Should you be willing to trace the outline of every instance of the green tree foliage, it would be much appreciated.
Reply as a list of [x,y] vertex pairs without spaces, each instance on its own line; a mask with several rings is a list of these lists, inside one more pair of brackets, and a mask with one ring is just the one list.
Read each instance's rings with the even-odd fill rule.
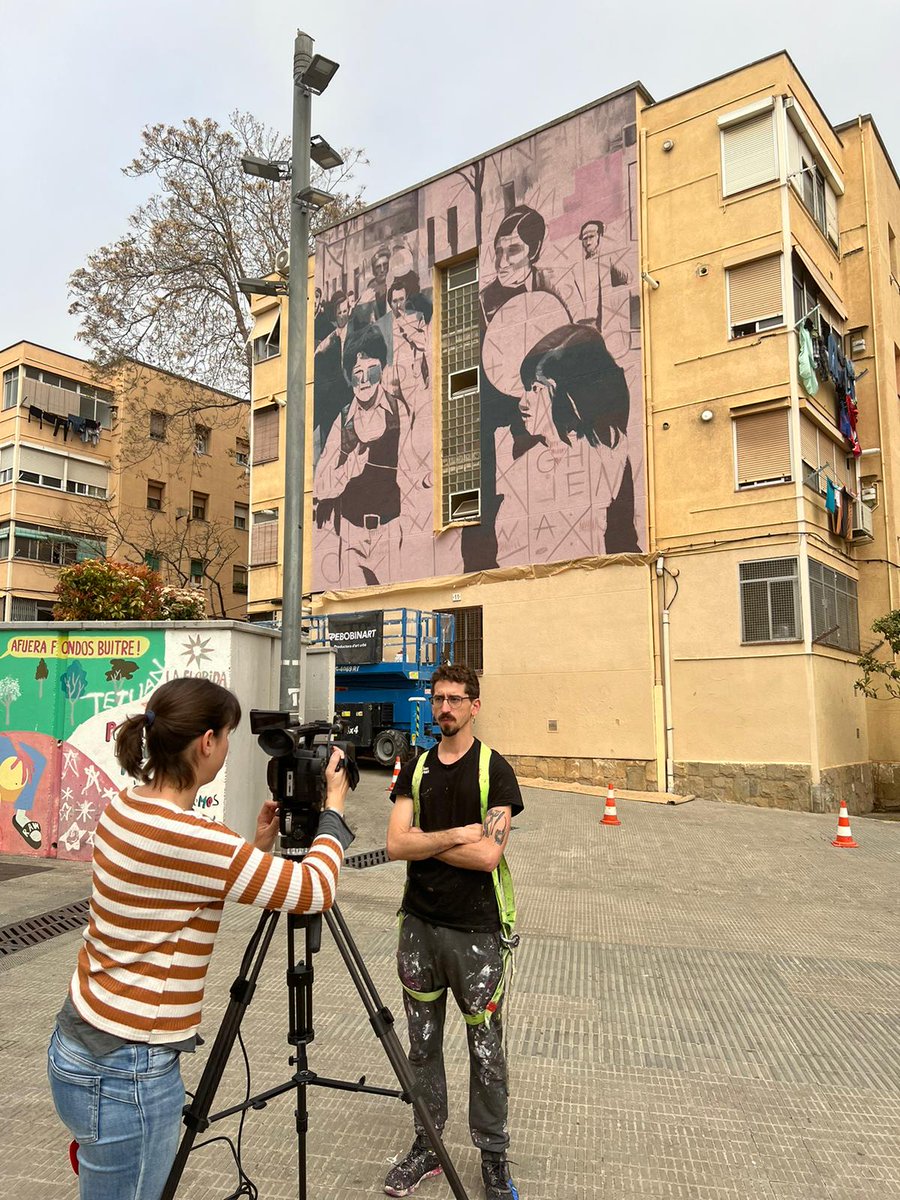
[[200,620],[205,616],[203,594],[195,589],[165,586],[160,574],[145,566],[96,558],[60,570],[56,589],[57,601],[54,607],[54,619],[87,621],[106,620],[141,621],[158,620]]
[[[881,641],[858,658],[858,665],[862,671],[862,677],[855,683],[854,688],[870,698],[878,698],[882,691],[889,697],[900,698],[900,668],[897,664],[897,656],[900,652],[900,610],[894,610],[875,620],[872,625],[873,631],[881,636]],[[878,658],[879,652],[886,647],[890,652],[890,659]]]
[[[81,318],[80,340],[86,343],[98,368],[120,373],[129,360],[139,360],[236,395],[249,396],[251,318],[247,301],[237,288],[238,277],[260,277],[272,272],[276,253],[289,244],[291,184],[270,182],[243,174],[240,158],[247,154],[289,161],[290,141],[248,113],[234,112],[226,128],[211,119],[187,119],[179,126],[156,124],[143,129],[141,151],[123,173],[130,178],[155,181],[158,189],[130,215],[128,233],[96,251],[70,278],[71,313]],[[345,167],[326,173],[314,166],[312,183],[335,195],[334,203],[316,213],[317,229],[359,209],[361,192],[352,185],[354,168],[365,161],[362,151],[344,148]]]

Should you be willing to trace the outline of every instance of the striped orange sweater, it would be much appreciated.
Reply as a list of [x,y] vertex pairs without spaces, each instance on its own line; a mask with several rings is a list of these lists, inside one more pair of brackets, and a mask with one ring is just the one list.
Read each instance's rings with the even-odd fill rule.
[[296,913],[318,913],[332,906],[344,849],[335,836],[319,835],[302,861],[290,861],[264,853],[227,828],[163,799],[147,799],[125,790],[102,812],[95,835],[90,912],[70,991],[75,1010],[92,1026],[127,1040],[152,1043],[173,1042],[193,1035],[200,1023],[205,979],[225,900]]

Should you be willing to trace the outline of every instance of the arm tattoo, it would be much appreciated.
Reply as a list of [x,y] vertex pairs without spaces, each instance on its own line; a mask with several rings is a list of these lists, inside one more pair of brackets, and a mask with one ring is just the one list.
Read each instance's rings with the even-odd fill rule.
[[507,834],[507,816],[505,810],[500,807],[488,810],[483,823],[483,837],[492,838],[497,845],[502,845]]

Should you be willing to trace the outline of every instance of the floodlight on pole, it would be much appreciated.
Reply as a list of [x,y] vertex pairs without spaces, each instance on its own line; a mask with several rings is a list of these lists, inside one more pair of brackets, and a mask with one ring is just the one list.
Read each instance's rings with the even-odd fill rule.
[[273,296],[288,296],[288,284],[283,280],[272,280],[257,278],[239,278],[237,282],[239,290],[248,297],[256,295]]
[[246,174],[274,182],[280,182],[290,178],[290,161],[270,160],[255,155],[248,155],[241,158],[242,169]]
[[[301,85],[314,94],[320,95],[328,86],[339,67],[338,63],[318,54],[314,54],[304,68],[295,57],[295,82]],[[299,79],[296,71],[296,67],[300,67]]]
[[322,169],[329,170],[343,165],[344,161],[341,155],[320,135],[313,135],[310,140],[310,153],[312,158]]
[[315,211],[325,207],[335,199],[333,195],[323,190],[310,186],[297,192],[295,198],[299,204],[308,211]]

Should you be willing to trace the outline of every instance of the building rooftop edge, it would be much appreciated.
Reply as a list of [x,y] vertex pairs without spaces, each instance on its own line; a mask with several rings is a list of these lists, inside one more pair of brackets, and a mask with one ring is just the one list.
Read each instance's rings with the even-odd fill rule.
[[592,109],[629,93],[636,92],[642,96],[652,105],[653,97],[642,83],[638,80],[589,102],[463,161],[364,206],[356,212],[319,229],[316,236],[326,232],[411,192],[416,191],[464,168]]
[[882,138],[877,124],[872,114],[866,113],[845,121],[834,127],[837,133],[856,127],[859,122],[867,122],[871,124],[877,141],[883,153],[897,185],[900,189],[900,176]]

